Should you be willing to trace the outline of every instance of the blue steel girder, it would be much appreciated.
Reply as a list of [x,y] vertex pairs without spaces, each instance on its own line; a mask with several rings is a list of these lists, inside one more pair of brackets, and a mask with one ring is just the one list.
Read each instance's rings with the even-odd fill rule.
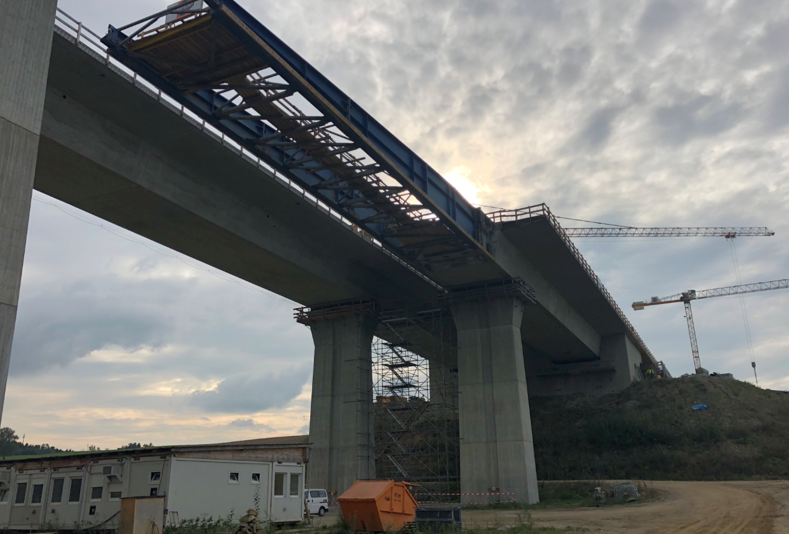
[[[414,266],[430,271],[471,263],[495,264],[487,249],[486,230],[490,225],[480,210],[471,206],[437,173],[328,80],[232,0],[207,0],[210,9],[198,11],[182,20],[145,33],[126,34],[112,27],[103,40],[111,54],[215,127],[332,206]],[[291,101],[293,94],[302,97],[317,111],[305,116]],[[144,28],[150,27],[154,20],[144,19]]]

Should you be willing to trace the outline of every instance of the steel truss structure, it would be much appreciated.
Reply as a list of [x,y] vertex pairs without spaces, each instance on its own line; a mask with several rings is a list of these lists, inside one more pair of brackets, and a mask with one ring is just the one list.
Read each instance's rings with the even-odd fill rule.
[[564,230],[569,237],[722,237],[731,238],[749,236],[774,236],[775,232],[765,227],[652,227],[648,228],[628,227],[615,227],[613,228],[565,228]]
[[[637,311],[642,310],[646,307],[665,304],[682,302],[684,306],[695,370],[697,373],[704,372],[700,362],[700,356],[691,305],[691,301],[709,298],[743,294],[789,288],[789,279],[781,279],[772,281],[762,282],[702,290],[690,290],[666,297],[653,297],[647,301],[639,301],[632,304],[633,309]],[[755,362],[751,363],[755,373]]]
[[[485,215],[462,198],[452,186],[377,121],[233,0],[206,0],[206,9],[200,0],[186,0],[173,7],[120,28],[112,27],[102,40],[110,54],[238,143],[243,149],[260,158],[331,206],[395,253],[425,271],[492,260],[486,247]],[[165,23],[154,28],[164,17]]]
[[373,344],[374,410],[374,437],[376,457],[376,478],[400,479],[420,485],[420,500],[435,502],[447,502],[457,498],[447,494],[460,492],[459,461],[459,441],[457,411],[457,388],[456,345],[449,313],[438,308],[426,312],[414,313],[404,309],[384,312]]
[[778,280],[738,285],[719,288],[700,290],[689,290],[685,292],[665,297],[653,297],[647,301],[634,302],[632,306],[634,310],[640,310],[648,306],[671,303],[684,302],[709,298],[734,295],[789,288],[789,279]]

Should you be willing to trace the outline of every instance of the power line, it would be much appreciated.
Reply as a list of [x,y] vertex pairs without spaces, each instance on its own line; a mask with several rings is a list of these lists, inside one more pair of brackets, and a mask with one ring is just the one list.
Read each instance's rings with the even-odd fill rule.
[[[744,294],[740,294],[739,298],[741,306],[741,310],[748,348],[755,379],[756,386],[758,387],[758,378],[756,370],[756,365],[751,332],[748,319]],[[738,258],[736,250],[735,238],[727,238],[728,243],[729,241],[733,261],[737,285],[742,285]]]

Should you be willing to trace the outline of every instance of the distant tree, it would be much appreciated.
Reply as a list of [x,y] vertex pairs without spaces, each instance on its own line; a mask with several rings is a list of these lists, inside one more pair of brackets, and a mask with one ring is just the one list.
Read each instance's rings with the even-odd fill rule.
[[14,454],[14,452],[18,443],[18,436],[12,428],[4,427],[0,429],[0,454],[4,457]]
[[130,443],[124,446],[119,447],[117,450],[139,449],[144,448],[152,448],[154,447],[153,443],[146,444],[142,444],[138,442],[130,442]]
[[48,444],[38,445],[34,445],[20,442],[18,436],[14,430],[8,427],[0,428],[0,453],[3,457],[21,455],[40,455],[63,451]]

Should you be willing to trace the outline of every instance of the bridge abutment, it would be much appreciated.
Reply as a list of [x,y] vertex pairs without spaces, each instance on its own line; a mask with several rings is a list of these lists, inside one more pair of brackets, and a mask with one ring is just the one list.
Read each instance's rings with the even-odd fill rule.
[[373,388],[371,347],[375,324],[372,303],[359,302],[338,305],[309,312],[306,317],[312,334],[315,348],[309,438],[312,446],[307,474],[307,487],[327,489],[338,497],[357,480],[371,479],[375,477],[375,454],[373,438]]
[[17,309],[41,126],[57,0],[41,0],[33,2],[20,2],[12,0],[0,0],[0,49],[2,53],[0,64],[0,418],[3,408]]
[[[461,489],[461,493],[514,492],[516,501],[530,503],[539,501],[527,388],[520,331],[524,306],[533,302],[517,285],[453,291],[451,308],[457,330]],[[484,502],[484,497],[463,495],[463,502]],[[507,500],[493,497],[490,501]]]

